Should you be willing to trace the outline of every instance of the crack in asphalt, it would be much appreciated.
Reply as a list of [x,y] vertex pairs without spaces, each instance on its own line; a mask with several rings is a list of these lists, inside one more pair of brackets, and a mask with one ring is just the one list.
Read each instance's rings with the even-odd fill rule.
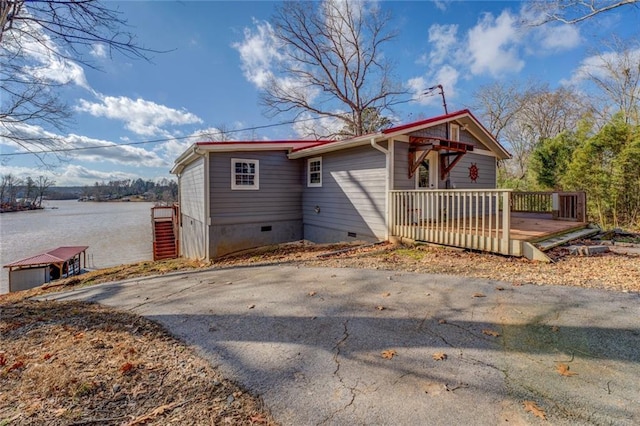
[[[171,297],[192,289],[195,287],[199,286],[202,282],[197,282],[190,286],[179,289],[179,290],[172,293],[165,294],[159,297],[158,299],[167,299]],[[150,303],[153,303],[157,301],[157,299],[148,298],[147,300],[128,309],[129,311],[133,311],[141,307]]]
[[336,414],[347,409],[349,407],[354,403],[356,396],[356,392],[357,382],[355,387],[351,387],[346,384],[340,373],[341,364],[339,359],[341,352],[341,346],[349,337],[348,325],[349,321],[347,318],[343,324],[343,334],[341,339],[336,343],[332,349],[335,351],[333,359],[336,365],[333,375],[337,377],[341,385],[347,389],[348,389],[351,395],[349,402],[342,407],[334,411],[324,419],[316,424],[318,425],[326,424],[331,421]]

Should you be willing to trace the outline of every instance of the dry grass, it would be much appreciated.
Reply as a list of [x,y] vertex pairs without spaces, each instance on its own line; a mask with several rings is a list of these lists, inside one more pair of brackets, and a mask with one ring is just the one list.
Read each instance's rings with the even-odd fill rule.
[[106,425],[165,424],[171,422],[181,424],[273,424],[258,400],[223,378],[204,360],[183,344],[170,337],[162,328],[144,318],[95,305],[77,302],[59,302],[23,300],[2,305],[0,328],[2,335],[2,350],[0,357],[0,424],[24,425],[31,424],[65,425],[96,424]]

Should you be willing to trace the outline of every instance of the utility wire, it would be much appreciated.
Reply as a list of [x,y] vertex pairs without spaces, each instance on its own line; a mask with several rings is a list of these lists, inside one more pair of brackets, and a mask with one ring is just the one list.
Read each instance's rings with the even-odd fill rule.
[[[0,157],[40,154],[78,151],[94,149],[115,148],[125,146],[131,146],[165,142],[176,140],[182,140],[196,138],[202,135],[208,136],[211,135],[218,135],[244,132],[276,127],[302,122],[318,120],[325,117],[314,117],[303,119],[293,120],[270,124],[254,126],[240,129],[229,130],[214,132],[203,132],[199,134],[179,137],[174,137],[132,142],[107,145],[101,145],[80,147],[62,148],[55,148],[35,151],[26,151],[10,153],[0,153]],[[395,102],[392,105],[396,105],[418,100],[412,97],[411,99]],[[428,95],[428,93],[422,93],[422,95]]]

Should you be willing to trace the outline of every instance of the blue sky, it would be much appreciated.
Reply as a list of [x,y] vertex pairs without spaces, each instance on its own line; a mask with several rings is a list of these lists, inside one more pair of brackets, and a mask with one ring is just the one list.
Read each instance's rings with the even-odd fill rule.
[[[26,155],[2,157],[2,174],[11,173],[21,177],[48,175],[59,185],[90,185],[94,182],[118,179],[156,179],[167,177],[174,159],[204,132],[214,133],[219,128],[239,131],[230,135],[234,140],[299,138],[296,126],[289,125],[241,131],[289,120],[287,116],[267,118],[258,102],[262,76],[270,71],[274,53],[268,39],[268,22],[274,11],[275,2],[170,1],[109,1],[108,5],[121,10],[142,46],[169,52],[153,55],[152,63],[118,56],[109,59],[101,45],[86,53],[103,71],[98,71],[71,63],[57,64],[55,77],[70,82],[59,94],[74,110],[73,122],[64,132],[55,134],[64,138],[68,147],[111,146],[98,149],[70,151],[66,160],[52,170],[43,169],[36,158]],[[590,90],[582,75],[594,62],[596,52],[613,34],[625,39],[637,35],[640,12],[635,8],[622,8],[579,26],[554,24],[525,29],[518,25],[525,16],[521,2],[449,1],[427,2],[380,1],[379,6],[392,12],[391,26],[400,34],[383,52],[395,63],[395,74],[409,91],[395,111],[394,119],[403,122],[443,113],[440,96],[419,97],[426,87],[443,84],[450,112],[472,104],[472,94],[481,85],[497,81],[526,81],[533,79],[553,87],[570,84],[578,90]],[[0,139],[1,154],[11,154],[20,150],[7,141]],[[112,146],[159,139],[163,142],[123,146]],[[35,127],[29,131],[42,134],[52,130]]]

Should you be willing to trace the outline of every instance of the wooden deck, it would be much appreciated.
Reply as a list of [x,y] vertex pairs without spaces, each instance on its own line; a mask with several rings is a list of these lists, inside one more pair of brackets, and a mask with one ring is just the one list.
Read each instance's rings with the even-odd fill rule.
[[550,261],[534,243],[586,227],[584,208],[586,204],[584,193],[516,193],[505,189],[471,190],[390,190],[390,221],[389,234],[394,237],[515,256],[524,256],[530,259]]
[[542,240],[559,234],[586,227],[589,224],[585,222],[573,222],[553,220],[551,213],[520,213],[512,212],[510,216],[511,217],[510,226],[510,235],[511,239],[523,241],[534,242]]

